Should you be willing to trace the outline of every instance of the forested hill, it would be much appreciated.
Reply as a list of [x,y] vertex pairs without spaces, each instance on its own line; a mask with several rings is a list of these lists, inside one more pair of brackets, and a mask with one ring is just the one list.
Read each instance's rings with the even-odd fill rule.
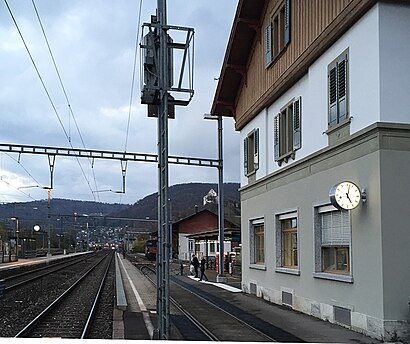
[[[217,184],[207,183],[188,183],[184,184],[180,184],[169,187],[169,197],[171,201],[171,217],[173,221],[183,218],[194,213],[195,211],[195,206],[197,206],[199,210],[203,208],[203,197],[212,189],[217,192],[218,190]],[[132,206],[126,209],[119,211],[115,215],[119,217],[146,218],[157,219],[157,208],[158,198],[157,193],[149,195],[137,202]],[[236,212],[236,215],[240,214],[239,206],[240,202],[239,189],[239,183],[224,183],[224,201],[227,212]]]
[[[157,204],[158,200],[157,193],[153,193],[136,202],[134,205],[114,204],[63,199],[52,199],[49,208],[47,200],[0,204],[0,221],[10,224],[7,226],[15,226],[9,218],[14,217],[21,219],[20,224],[28,228],[34,224],[47,223],[53,224],[57,229],[61,224],[62,219],[66,225],[74,221],[74,214],[77,213],[83,219],[78,219],[79,222],[89,221],[92,218],[99,218],[110,217],[110,221],[103,223],[112,226],[124,226],[122,225],[134,226],[133,222],[127,223],[123,221],[115,220],[116,217],[138,219],[157,219]],[[200,211],[203,207],[203,198],[212,189],[218,191],[217,184],[207,183],[188,183],[186,184],[180,184],[169,187],[169,197],[171,201],[171,219],[174,221],[185,217],[194,213],[196,206]],[[224,183],[225,214],[235,217],[240,214],[240,209],[239,184],[237,183]],[[208,209],[217,212],[217,204],[208,205]],[[144,224],[138,223],[138,227],[146,227]],[[87,221],[87,216],[90,217]]]
[[73,217],[75,212],[80,215],[85,214],[89,216],[98,216],[110,214],[130,207],[131,205],[102,203],[98,202],[61,199],[56,198],[51,200],[50,205],[49,206],[47,200],[42,200],[27,202],[8,203],[0,205],[0,218],[18,217],[20,219],[34,223],[47,218]]

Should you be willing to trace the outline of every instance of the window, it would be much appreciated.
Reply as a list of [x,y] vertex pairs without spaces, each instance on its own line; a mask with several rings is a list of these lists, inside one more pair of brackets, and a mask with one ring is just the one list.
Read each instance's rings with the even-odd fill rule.
[[255,129],[250,133],[248,135],[244,140],[244,172],[246,176],[255,173],[259,166],[259,129]]
[[265,68],[269,67],[271,64],[279,55],[290,42],[290,0],[284,0],[282,5],[275,13],[272,17],[271,21],[265,28],[264,36],[265,54]]
[[188,243],[188,248],[189,252],[193,252],[194,248],[194,240],[189,240]]
[[287,162],[289,158],[294,158],[295,151],[301,148],[301,97],[298,97],[287,104],[285,107],[281,109],[281,112],[274,117],[274,160],[278,162],[280,166],[283,162]]
[[296,211],[292,211],[287,213],[276,215],[276,272],[283,272],[295,274],[299,274],[298,265],[299,267],[298,258],[298,220]]
[[282,238],[282,248],[283,256],[282,267],[288,267],[293,268],[298,266],[298,260],[297,237],[297,218],[292,218],[281,221]]
[[250,256],[251,258],[251,264],[255,264],[264,265],[265,261],[264,254],[264,224],[263,220],[254,220],[251,222],[250,235],[250,240],[251,246],[250,244],[251,252]]
[[331,128],[348,119],[348,51],[347,50],[328,66],[328,126]]
[[210,253],[215,253],[215,244],[216,243],[212,242],[210,244]]
[[338,210],[330,205],[317,208],[316,223],[316,240],[315,244],[316,250],[316,271],[326,273],[346,275],[351,275],[351,270],[350,252],[351,248],[351,236],[350,215],[348,211],[344,210]]

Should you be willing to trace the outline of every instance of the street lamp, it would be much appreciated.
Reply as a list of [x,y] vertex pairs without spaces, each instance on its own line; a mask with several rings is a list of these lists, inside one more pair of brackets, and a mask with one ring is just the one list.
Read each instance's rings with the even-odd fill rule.
[[19,244],[19,221],[18,217],[11,217],[11,220],[16,221],[16,259],[18,262],[18,256],[19,258],[18,252],[19,254],[18,250]]
[[223,138],[222,134],[223,129],[222,124],[222,116],[213,114],[204,114],[204,119],[211,120],[218,120],[218,199],[218,205],[219,239],[219,269],[217,278],[217,282],[226,282],[226,278],[224,275],[224,203],[223,180]]

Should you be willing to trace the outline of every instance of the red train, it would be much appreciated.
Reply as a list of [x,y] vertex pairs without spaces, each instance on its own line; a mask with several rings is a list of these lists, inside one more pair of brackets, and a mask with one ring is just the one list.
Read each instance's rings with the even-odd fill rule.
[[146,241],[146,251],[145,255],[147,259],[152,260],[156,260],[157,248],[157,240],[155,239],[151,239]]

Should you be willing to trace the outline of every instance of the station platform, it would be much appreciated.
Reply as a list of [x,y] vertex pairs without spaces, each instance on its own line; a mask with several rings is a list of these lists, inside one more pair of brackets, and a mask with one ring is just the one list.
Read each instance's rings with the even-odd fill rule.
[[21,258],[20,257],[18,261],[10,262],[0,263],[0,274],[2,271],[19,268],[26,266],[41,264],[47,262],[59,260],[66,258],[71,257],[78,255],[80,255],[92,253],[92,251],[87,251],[89,252],[84,251],[86,252],[81,252],[71,253],[63,255],[58,255],[47,257],[47,256],[31,258]]
[[[360,344],[381,343],[379,341],[343,327],[320,320],[311,316],[266,301],[253,295],[242,293],[240,288],[241,282],[239,277],[227,275],[227,283],[217,283],[217,272],[213,270],[205,270],[209,281],[201,281],[189,274],[189,267],[184,265],[184,272],[181,277],[179,264],[172,264],[170,268],[170,277],[180,279],[199,288],[204,288],[207,292],[223,297],[226,301],[231,302],[247,311],[281,329],[297,337],[306,342],[321,343],[349,343]],[[151,339],[153,329],[157,326],[156,307],[156,289],[145,279],[140,271],[130,262],[117,254],[117,262],[121,267],[121,274],[128,305],[125,311],[117,310],[117,317],[114,321],[114,339]],[[171,340],[183,340],[181,335],[172,325],[171,334]]]

